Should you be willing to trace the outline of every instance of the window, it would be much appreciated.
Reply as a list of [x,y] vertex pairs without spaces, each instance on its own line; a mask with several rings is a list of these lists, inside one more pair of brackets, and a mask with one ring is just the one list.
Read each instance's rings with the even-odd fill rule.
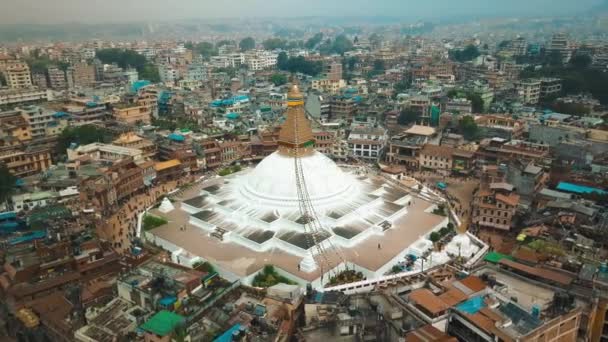
[[493,223],[493,218],[489,218],[489,222],[492,223]]

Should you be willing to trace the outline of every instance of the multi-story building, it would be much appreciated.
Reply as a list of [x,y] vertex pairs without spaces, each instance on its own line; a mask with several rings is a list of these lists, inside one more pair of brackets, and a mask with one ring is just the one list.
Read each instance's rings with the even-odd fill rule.
[[33,89],[18,89],[0,90],[0,105],[16,105],[39,102],[44,101],[48,101],[49,97],[49,93],[45,90]]
[[63,111],[70,115],[75,124],[83,124],[103,121],[108,114],[108,111],[105,104],[96,102],[89,99],[77,98],[71,98],[69,103],[63,106]]
[[68,160],[73,161],[84,157],[96,161],[116,161],[125,158],[130,158],[134,160],[142,159],[142,151],[138,149],[101,143],[91,143],[91,144],[68,148],[67,151]]
[[[504,297],[496,295],[491,305],[472,314],[468,310],[453,308],[450,312],[447,328],[448,335],[457,337],[459,341],[472,341],[487,342],[496,341],[513,342],[520,341],[541,342],[574,342],[578,340],[582,316],[581,309],[576,309],[545,321],[535,316],[515,302],[511,301]],[[481,299],[485,301],[490,299]]]
[[113,106],[113,116],[116,121],[127,124],[131,125],[138,124],[150,124],[151,120],[151,113],[150,109],[146,106],[140,105],[133,103],[120,103]]
[[450,100],[446,102],[444,109],[445,112],[447,112],[459,114],[471,114],[472,112],[472,105],[471,101],[463,98],[456,98],[454,99],[450,99]]
[[32,75],[32,79],[33,85],[39,89],[43,89],[43,90],[48,88],[48,81],[46,75],[43,73],[35,73]]
[[330,106],[330,121],[339,121],[350,122],[357,113],[357,103],[352,98],[348,98],[340,96],[338,96],[331,99]]
[[27,120],[29,124],[31,131],[31,138],[37,138],[44,137],[47,132],[47,127],[57,121],[54,117],[54,112],[46,110],[39,106],[29,105],[31,106],[26,106],[17,108]]
[[0,137],[5,138],[12,138],[17,140],[21,142],[28,141],[32,139],[32,132],[31,127],[25,115],[22,111],[18,110],[10,111],[0,112]]
[[72,77],[74,86],[79,87],[86,87],[90,86],[94,84],[96,79],[95,76],[95,68],[93,65],[89,65],[85,63],[79,63],[70,67]]
[[159,69],[159,74],[161,82],[171,84],[175,83],[175,82],[179,77],[179,70],[170,65],[161,65],[157,68]]
[[[331,108],[329,98],[323,95],[315,93],[309,93],[306,99],[305,107],[307,112],[312,116],[317,119],[325,122],[329,120],[331,112]],[[282,102],[285,103],[284,99]]]
[[419,160],[420,152],[424,145],[428,143],[432,136],[436,134],[435,128],[415,125],[402,133],[394,136],[388,141],[388,151],[386,155],[387,161],[391,164],[403,165],[407,168],[417,170],[419,167]]
[[7,65],[4,69],[5,76],[9,87],[13,89],[26,89],[32,87],[32,81],[31,77],[30,70],[27,64],[23,62],[15,62]]
[[313,137],[315,141],[315,145],[314,146],[316,150],[326,155],[330,156],[334,150],[334,146],[336,142],[336,137],[337,133],[336,131],[318,130],[313,130]]
[[38,174],[46,170],[52,165],[51,158],[51,152],[49,148],[38,146],[29,146],[13,137],[0,138],[0,162],[7,166],[7,167],[12,174],[20,178]]
[[67,85],[66,75],[64,71],[56,67],[48,67],[47,72],[50,88],[58,90],[62,89],[66,89],[68,84]]
[[563,33],[554,34],[551,40],[546,49],[546,54],[556,53],[560,55],[562,59],[563,63],[568,63],[572,56],[573,50],[573,46],[569,39],[567,35]]
[[331,62],[325,66],[325,76],[328,80],[335,81],[339,81],[342,79],[342,75],[343,71],[342,68],[342,64],[338,62]]
[[479,127],[481,132],[480,133],[482,137],[493,138],[500,138],[508,140],[520,138],[524,130],[524,124],[522,121],[515,119],[509,115],[497,115],[485,115],[476,117],[475,122]]
[[529,79],[527,80],[523,80],[517,83],[516,84],[516,88],[519,94],[521,101],[526,104],[536,104],[539,102],[541,94],[541,81],[536,79]]
[[491,228],[503,230],[510,230],[512,224],[512,220],[514,216],[520,201],[520,196],[513,192],[514,188],[513,185],[506,183],[492,183],[488,184],[483,184],[474,196],[472,214],[472,222],[481,227]]
[[451,173],[453,165],[453,156],[454,149],[446,146],[441,146],[429,144],[426,144],[419,152],[418,162],[421,169],[433,170],[443,174],[447,174]]
[[388,138],[387,131],[382,128],[375,128],[357,127],[352,129],[348,137],[347,141],[349,149],[349,155],[352,156],[373,161],[377,161],[381,157]]
[[542,98],[547,98],[559,95],[562,89],[562,80],[558,78],[540,78],[541,83],[540,96]]
[[129,132],[120,135],[117,139],[113,141],[113,145],[134,149],[142,150],[142,156],[145,158],[149,158],[153,157],[156,153],[156,144],[150,140],[141,137],[133,132]]
[[311,83],[311,88],[314,90],[332,95],[339,94],[340,90],[346,87],[346,82],[342,79],[336,80],[325,78],[320,79],[313,79]]
[[521,56],[526,55],[527,49],[527,43],[526,39],[522,37],[518,37],[517,39],[511,40],[509,44],[508,49],[511,54],[515,56]]

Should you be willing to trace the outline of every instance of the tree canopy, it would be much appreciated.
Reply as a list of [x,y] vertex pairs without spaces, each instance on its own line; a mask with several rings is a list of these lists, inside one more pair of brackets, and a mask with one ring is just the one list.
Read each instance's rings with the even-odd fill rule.
[[303,56],[291,57],[287,57],[287,54],[285,52],[281,52],[278,57],[277,62],[277,67],[281,70],[288,71],[294,73],[298,72],[312,76],[318,75],[322,70],[322,66],[321,62],[311,61],[306,60]]
[[201,42],[193,46],[193,50],[201,55],[202,55],[203,58],[208,59],[212,56],[216,56],[218,54],[218,50],[212,43],[208,42]]
[[266,50],[284,49],[287,47],[288,43],[287,41],[279,38],[271,38],[266,40],[262,42],[262,44]]
[[449,55],[450,59],[451,59],[458,62],[463,62],[470,61],[476,58],[481,55],[480,54],[479,50],[476,46],[472,45],[468,45],[468,46],[461,50],[462,49],[454,49],[449,51]]
[[105,64],[116,64],[120,67],[125,69],[130,67],[134,68],[138,71],[140,78],[148,80],[152,82],[159,82],[160,78],[157,67],[153,64],[148,62],[144,56],[132,50],[121,49],[117,48],[111,48],[107,49],[101,49],[96,52],[96,57]]
[[13,194],[15,189],[16,183],[17,178],[10,172],[6,165],[2,163],[0,166],[0,203],[6,202]]
[[460,120],[459,124],[459,128],[461,133],[464,137],[465,139],[470,140],[474,140],[477,138],[479,131],[478,125],[475,122],[474,118],[471,116],[467,115]]
[[319,48],[320,54],[336,54],[343,55],[344,53],[353,49],[353,44],[351,40],[346,37],[347,36],[343,34],[336,37],[333,42],[329,39],[324,41]]
[[243,51],[245,51],[255,49],[256,44],[255,40],[251,37],[247,37],[243,39],[242,39],[239,44],[239,48]]
[[272,75],[270,79],[272,83],[276,86],[278,86],[286,84],[288,81],[287,76],[283,74],[277,73],[276,73]]
[[603,72],[599,72],[595,69],[589,66],[587,58],[583,57],[575,57],[573,62],[572,59],[568,65],[561,65],[553,66],[548,63],[540,69],[528,68],[524,69],[520,74],[520,78],[530,78],[553,77],[562,79],[562,92],[565,94],[572,94],[589,93],[604,105],[608,104],[608,73]]
[[397,120],[398,124],[401,125],[408,125],[414,123],[415,123],[420,119],[421,115],[422,114],[418,111],[409,108],[402,111],[401,112]]
[[107,130],[94,125],[81,125],[83,126],[66,127],[58,137],[57,148],[57,152],[62,155],[66,153],[67,148],[73,143],[80,145],[84,145],[96,142],[110,143],[114,138],[113,134]]
[[317,33],[306,41],[305,46],[306,48],[311,50],[317,47],[318,44],[320,44],[323,38],[323,33]]

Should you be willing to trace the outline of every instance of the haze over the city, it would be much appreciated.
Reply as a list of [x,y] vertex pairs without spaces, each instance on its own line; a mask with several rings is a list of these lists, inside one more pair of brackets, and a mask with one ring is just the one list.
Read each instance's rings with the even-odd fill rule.
[[157,0],[115,0],[97,1],[63,0],[44,1],[34,0],[3,0],[0,13],[0,22],[4,24],[28,23],[52,23],[85,22],[93,23],[110,22],[151,21],[206,18],[243,17],[338,16],[389,16],[415,19],[446,18],[455,16],[560,15],[586,11],[601,3],[601,0],[513,0],[509,1],[467,0],[431,0],[427,1],[407,0],[370,1],[364,0],[337,0],[333,1],[315,0],[304,1],[288,0],[227,0],[221,1],[199,0],[180,0],[172,2]]

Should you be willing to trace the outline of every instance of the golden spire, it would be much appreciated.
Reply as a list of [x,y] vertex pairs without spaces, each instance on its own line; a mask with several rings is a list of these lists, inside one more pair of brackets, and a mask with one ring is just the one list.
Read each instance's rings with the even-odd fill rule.
[[285,122],[281,126],[278,142],[280,153],[285,155],[294,156],[297,150],[298,156],[308,155],[313,152],[314,140],[310,123],[305,114],[304,109],[304,103],[303,96],[295,82],[290,88],[287,95],[287,105],[288,105]]

